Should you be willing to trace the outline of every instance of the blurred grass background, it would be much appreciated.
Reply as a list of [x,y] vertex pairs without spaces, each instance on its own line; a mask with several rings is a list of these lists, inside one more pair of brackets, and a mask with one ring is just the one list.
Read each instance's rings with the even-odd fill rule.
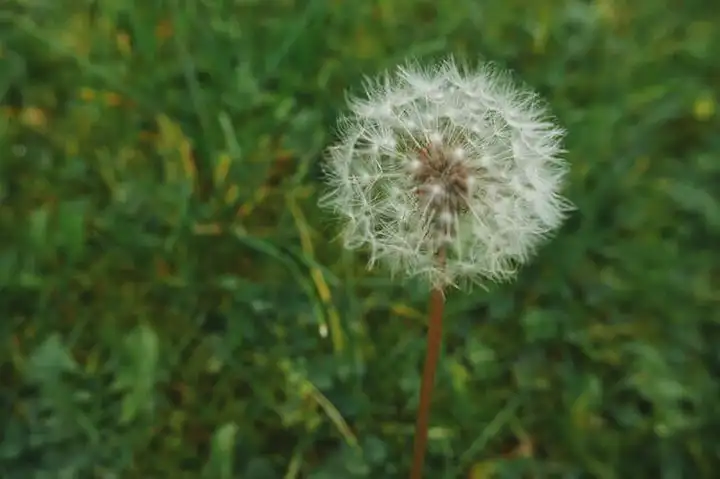
[[720,250],[720,122],[716,112],[720,81],[720,12],[711,0],[355,0],[1,0],[0,21],[0,478],[27,478],[402,478],[408,471],[424,344],[425,292],[389,280],[383,270],[366,272],[364,255],[341,251],[334,221],[316,207],[322,151],[333,139],[334,120],[344,108],[344,91],[360,92],[362,74],[373,75],[412,55],[426,61],[451,53],[462,59],[496,61],[543,94],[568,132],[566,145],[572,169],[567,194],[580,208],[514,283],[449,297],[445,347],[434,398],[426,478],[714,478],[720,465]]

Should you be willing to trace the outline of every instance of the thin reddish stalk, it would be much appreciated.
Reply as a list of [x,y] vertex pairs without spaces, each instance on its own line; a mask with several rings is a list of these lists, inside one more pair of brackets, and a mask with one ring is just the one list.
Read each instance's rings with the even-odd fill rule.
[[430,406],[438,361],[441,349],[442,337],[442,326],[444,303],[444,294],[442,288],[434,288],[431,293],[429,312],[429,322],[427,336],[427,348],[422,378],[414,441],[413,460],[410,478],[415,479],[421,478],[427,444]]

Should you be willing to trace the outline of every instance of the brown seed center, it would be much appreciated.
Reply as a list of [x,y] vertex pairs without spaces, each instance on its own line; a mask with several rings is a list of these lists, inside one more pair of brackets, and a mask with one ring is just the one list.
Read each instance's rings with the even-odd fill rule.
[[444,145],[431,145],[418,152],[417,160],[420,162],[412,175],[419,195],[423,202],[423,211],[426,211],[437,233],[447,240],[451,240],[456,235],[456,219],[458,215],[466,210],[467,197],[469,189],[468,180],[470,173],[461,151],[451,149]]

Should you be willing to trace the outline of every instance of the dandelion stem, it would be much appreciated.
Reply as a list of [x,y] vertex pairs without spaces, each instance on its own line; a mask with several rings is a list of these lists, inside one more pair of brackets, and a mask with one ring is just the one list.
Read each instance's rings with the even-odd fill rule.
[[[413,460],[410,478],[415,479],[421,478],[427,444],[430,407],[437,365],[441,349],[442,337],[442,325],[444,305],[444,294],[442,288],[436,286],[431,293],[429,309],[429,322],[427,336],[427,347],[420,392],[419,407],[417,415],[414,443]],[[440,257],[441,263],[444,259],[441,251]]]

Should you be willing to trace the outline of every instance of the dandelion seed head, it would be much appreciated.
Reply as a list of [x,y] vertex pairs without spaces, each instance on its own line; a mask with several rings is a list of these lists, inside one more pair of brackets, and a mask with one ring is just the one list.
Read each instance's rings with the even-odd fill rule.
[[[394,272],[422,277],[434,286],[507,279],[560,224],[572,206],[560,193],[567,167],[561,156],[563,130],[553,123],[533,93],[515,88],[507,76],[487,66],[475,71],[460,70],[451,59],[427,69],[410,62],[379,78],[367,81],[365,98],[350,98],[350,113],[340,121],[340,141],[330,148],[325,168],[329,189],[321,201],[344,219],[345,246],[352,248],[368,247],[371,264],[384,263]],[[443,261],[438,261],[439,251],[443,251]]]

